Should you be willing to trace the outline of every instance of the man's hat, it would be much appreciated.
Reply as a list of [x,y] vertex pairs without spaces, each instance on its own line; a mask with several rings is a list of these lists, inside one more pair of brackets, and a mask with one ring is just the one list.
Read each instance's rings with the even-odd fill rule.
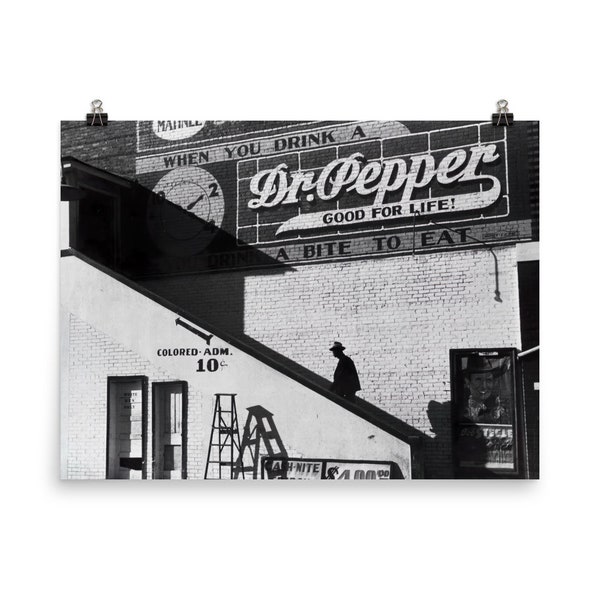
[[332,351],[335,349],[345,350],[345,347],[339,341],[335,341],[333,344],[333,346],[328,350]]
[[506,365],[503,364],[501,367],[495,367],[492,362],[492,360],[486,357],[478,355],[470,355],[467,360],[467,365],[463,372],[466,375],[470,376],[471,374],[482,373],[491,373],[495,379],[506,373]]

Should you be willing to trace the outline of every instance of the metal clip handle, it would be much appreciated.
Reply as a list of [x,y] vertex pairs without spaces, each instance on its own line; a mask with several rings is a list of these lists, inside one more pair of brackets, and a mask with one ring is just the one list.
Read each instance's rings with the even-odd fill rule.
[[[492,125],[497,126],[503,125],[504,126],[511,126],[513,123],[513,114],[509,112],[508,105],[508,101],[504,99],[499,99],[496,104],[497,108],[497,113],[492,114]],[[504,119],[504,123],[500,122]],[[496,122],[493,122],[495,118]]]
[[87,118],[87,124],[91,126],[104,126],[108,124],[108,117],[107,113],[103,112],[102,106],[102,102],[99,98],[91,101],[91,113],[88,113]]

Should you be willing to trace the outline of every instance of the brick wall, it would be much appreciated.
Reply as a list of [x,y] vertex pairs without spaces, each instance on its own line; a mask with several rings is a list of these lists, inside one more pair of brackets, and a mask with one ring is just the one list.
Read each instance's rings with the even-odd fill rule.
[[145,282],[148,287],[218,327],[231,332],[254,344],[260,350],[276,352],[312,373],[315,379],[331,379],[336,363],[327,349],[333,340],[342,340],[357,366],[363,388],[359,395],[426,434],[426,476],[431,477],[451,477],[449,350],[453,348],[520,346],[516,252],[514,245],[495,249],[498,258],[502,304],[494,300],[495,281],[494,260],[489,251],[484,249],[338,263],[298,266],[283,273],[269,270],[167,278]]
[[96,167],[127,178],[135,179],[136,121],[118,121],[112,122],[106,127],[87,126],[84,121],[62,121],[61,126],[61,153],[63,157],[70,156]]
[[[158,368],[135,353],[116,342],[84,321],[71,314],[69,318],[69,368],[68,397],[62,399],[68,403],[67,444],[67,479],[104,479],[106,475],[107,397],[107,377],[130,376],[142,375],[148,377],[146,416],[146,456],[151,458],[152,383],[177,380],[177,378]],[[199,451],[200,434],[192,429],[194,424],[199,424],[200,420],[195,413],[200,407],[200,396],[198,390],[190,389],[188,393],[189,423],[192,427],[188,434],[188,474],[190,478],[203,477],[204,460]],[[148,470],[152,464],[148,459]]]
[[[215,393],[237,394],[237,411],[240,425],[246,424],[251,409],[261,408],[271,414],[287,454],[296,457],[334,457],[339,459],[389,461],[396,463],[404,477],[411,477],[410,446],[406,441],[380,428],[370,410],[352,411],[334,402],[319,390],[299,382],[242,348],[214,335],[209,347],[194,333],[176,323],[177,313],[73,255],[61,258],[61,340],[62,454],[63,478],[104,478],[106,465],[107,377],[143,376],[148,378],[146,412],[146,454],[150,478],[152,403],[152,383],[167,381],[186,381],[188,385],[188,413],[187,474],[190,479],[203,479],[212,425]],[[226,350],[226,359],[217,370],[199,369],[197,356],[161,351],[172,348],[196,348],[203,357],[207,351]]]

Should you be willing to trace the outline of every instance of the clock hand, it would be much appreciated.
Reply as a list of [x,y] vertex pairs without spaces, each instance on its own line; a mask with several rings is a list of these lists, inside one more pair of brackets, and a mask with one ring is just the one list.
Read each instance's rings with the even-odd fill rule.
[[187,210],[191,210],[203,197],[203,194],[201,194],[196,200],[189,204],[186,208]]

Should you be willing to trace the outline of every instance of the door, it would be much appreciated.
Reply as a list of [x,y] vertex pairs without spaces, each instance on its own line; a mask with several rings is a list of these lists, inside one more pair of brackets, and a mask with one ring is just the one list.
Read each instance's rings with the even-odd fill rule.
[[107,479],[142,479],[143,457],[143,423],[145,380],[141,377],[134,378],[109,378],[108,390]]
[[153,384],[153,479],[180,479],[185,478],[185,453],[186,409],[187,398],[185,382],[168,382]]

